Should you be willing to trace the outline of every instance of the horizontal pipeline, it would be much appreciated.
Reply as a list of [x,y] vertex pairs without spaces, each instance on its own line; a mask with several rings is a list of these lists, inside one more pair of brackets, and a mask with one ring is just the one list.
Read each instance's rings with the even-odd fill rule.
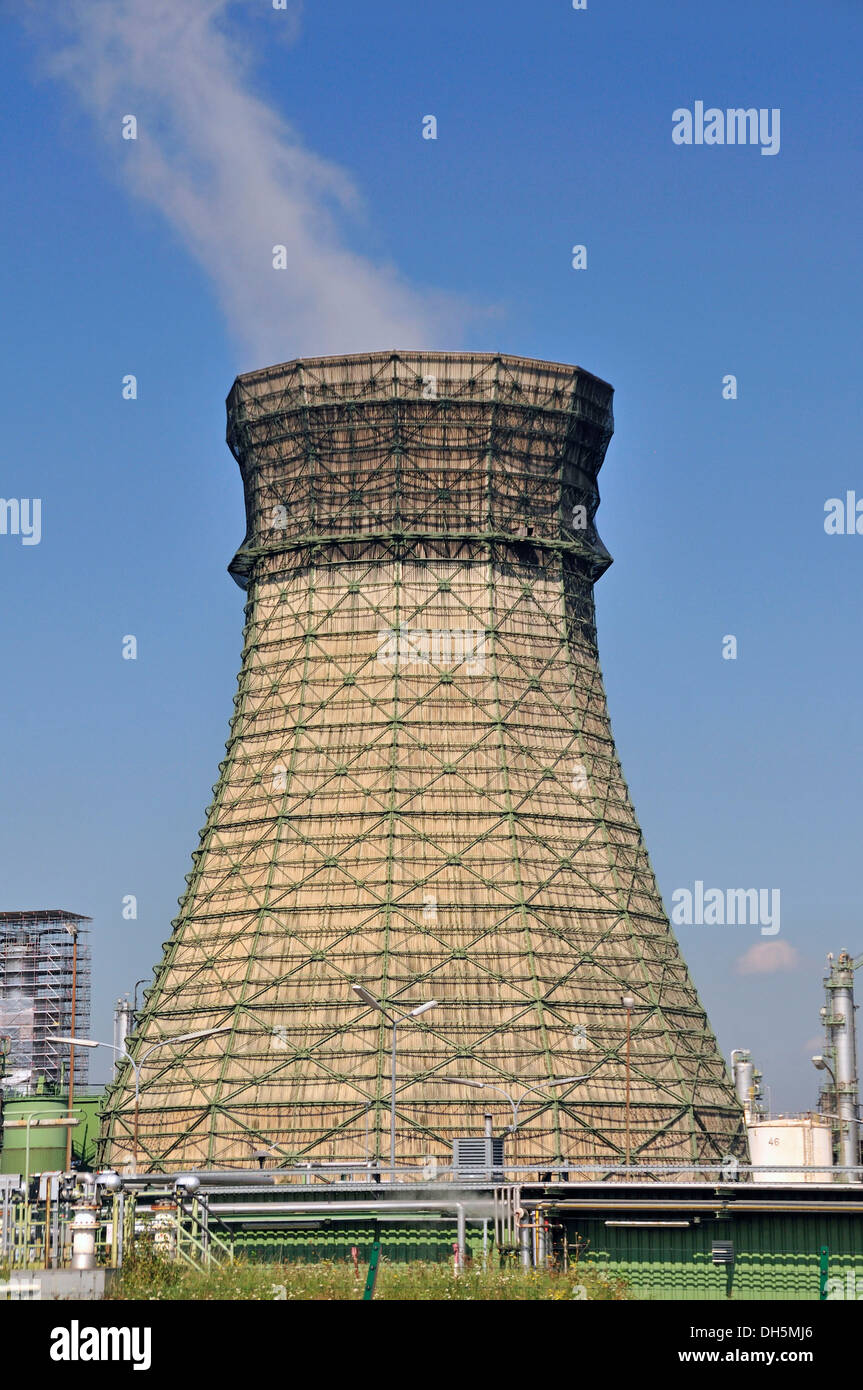
[[539,1210],[594,1212],[600,1214],[604,1211],[618,1210],[641,1211],[664,1211],[677,1210],[697,1212],[713,1212],[720,1209],[729,1214],[783,1213],[788,1214],[841,1214],[863,1212],[863,1201],[854,1202],[840,1201],[778,1203],[750,1201],[718,1196],[714,1201],[675,1201],[653,1202],[598,1200],[522,1200],[524,1209]]
[[[310,1215],[322,1212],[333,1212],[342,1214],[346,1212],[368,1212],[425,1213],[437,1215],[442,1212],[455,1213],[460,1207],[471,1213],[469,1219],[483,1219],[494,1214],[494,1203],[490,1201],[437,1201],[425,1202],[383,1201],[366,1201],[323,1202],[313,1201],[267,1203],[259,1209],[262,1217],[278,1213]],[[256,1210],[250,1204],[217,1202],[209,1205],[210,1214],[221,1216],[229,1212],[250,1215]]]
[[[499,1184],[498,1173],[515,1175],[524,1183],[528,1174],[577,1174],[583,1177],[593,1173],[607,1177],[625,1177],[636,1183],[649,1176],[663,1174],[671,1182],[676,1175],[682,1179],[691,1174],[701,1175],[705,1180],[739,1181],[741,1176],[752,1174],[774,1174],[781,1171],[801,1174],[824,1173],[833,1176],[840,1174],[855,1175],[863,1181],[863,1166],[819,1165],[796,1165],[784,1162],[776,1165],[740,1165],[734,1169],[734,1179],[729,1179],[726,1165],[555,1165],[536,1163],[521,1166],[502,1163],[491,1164],[495,1182]],[[394,1171],[389,1165],[371,1169],[366,1164],[297,1164],[289,1167],[266,1169],[205,1169],[177,1171],[172,1173],[148,1172],[122,1175],[124,1183],[134,1184],[149,1180],[175,1182],[183,1178],[196,1177],[209,1183],[226,1182],[267,1184],[285,1182],[288,1177],[315,1176],[333,1178],[341,1174],[391,1180],[395,1170],[396,1179],[422,1178],[424,1166],[398,1166]],[[461,1180],[488,1181],[485,1165],[469,1173],[463,1168],[439,1165],[430,1181],[442,1181],[454,1176]]]

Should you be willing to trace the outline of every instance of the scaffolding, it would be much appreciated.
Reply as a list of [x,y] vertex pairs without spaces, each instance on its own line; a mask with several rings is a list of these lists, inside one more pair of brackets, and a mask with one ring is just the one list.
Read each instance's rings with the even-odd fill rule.
[[[42,1078],[52,1087],[68,1083],[69,1047],[55,1041],[52,1034],[88,1036],[90,1020],[90,947],[82,937],[91,918],[57,909],[0,912],[0,1037],[4,1038],[6,1088],[27,1091],[34,1089]],[[74,1079],[76,1088],[87,1088],[89,1059],[88,1048],[76,1048]]]
[[742,1113],[661,900],[614,746],[597,652],[592,585],[612,561],[596,530],[597,476],[613,429],[610,386],[580,368],[504,356],[402,352],[292,362],[238,378],[228,399],[228,443],[242,468],[248,532],[229,570],[248,594],[242,665],[227,749],[175,926],[130,1044],[141,1074],[138,1106],[131,1066],[119,1071],[105,1104],[104,1161],[169,1169],[387,1159],[394,1125],[398,1163],[448,1162],[456,1137],[481,1134],[483,1111],[507,1134],[508,1161],[577,1164],[711,1163],[746,1152]]

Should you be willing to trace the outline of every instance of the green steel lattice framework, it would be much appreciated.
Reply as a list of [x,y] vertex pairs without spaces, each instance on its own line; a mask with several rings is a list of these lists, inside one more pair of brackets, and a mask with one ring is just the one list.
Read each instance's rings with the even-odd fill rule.
[[[517,1139],[519,1162],[621,1162],[626,1156],[625,1012],[620,998],[633,995],[629,1081],[629,1147],[634,1162],[707,1161],[745,1150],[741,1114],[709,1025],[667,920],[613,745],[596,646],[592,585],[611,561],[595,529],[598,473],[612,432],[611,388],[578,367],[472,354],[382,353],[290,363],[238,378],[228,400],[228,439],[243,474],[249,530],[230,570],[248,593],[242,665],[227,750],[180,911],[136,1032],[137,1056],[161,1038],[222,1026],[229,1033],[159,1048],[141,1073],[139,1159],[154,1168],[244,1167],[264,1151],[273,1163],[387,1155],[390,1033],[385,1020],[350,991],[357,982],[402,1013],[433,995],[438,1008],[400,1030],[397,1102],[399,1161],[446,1160],[453,1136],[476,1132],[483,1109],[503,1128],[512,1116],[505,1096],[456,1084],[463,1077],[524,1096]],[[128,1068],[109,1092],[104,1132],[104,1160],[120,1167],[132,1157],[133,1082]],[[555,1089],[554,1079],[576,1074],[588,1079]]]

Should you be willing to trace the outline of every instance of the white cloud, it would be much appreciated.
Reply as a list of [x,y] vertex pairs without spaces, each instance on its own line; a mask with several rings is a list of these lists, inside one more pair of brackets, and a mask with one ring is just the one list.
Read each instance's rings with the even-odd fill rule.
[[[159,208],[214,283],[229,323],[254,367],[305,355],[404,347],[454,346],[467,310],[451,296],[414,290],[392,267],[377,264],[350,249],[342,227],[361,202],[348,173],[311,152],[278,113],[253,93],[247,58],[222,26],[233,0],[66,0],[40,21],[37,5],[37,31],[51,71],[68,81],[111,139],[135,191]],[[121,119],[128,113],[137,116],[138,140],[120,140]],[[286,245],[288,270],[272,269],[272,247]],[[280,33],[286,16],[272,9],[265,29]]]
[[737,974],[759,974],[774,973],[796,969],[800,963],[800,957],[797,948],[785,941],[770,941],[753,944],[734,964]]

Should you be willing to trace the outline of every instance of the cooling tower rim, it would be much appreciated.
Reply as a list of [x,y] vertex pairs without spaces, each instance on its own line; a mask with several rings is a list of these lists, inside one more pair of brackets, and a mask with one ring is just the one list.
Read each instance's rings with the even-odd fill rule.
[[227,398],[228,402],[239,385],[251,385],[265,382],[278,375],[301,368],[317,369],[353,363],[382,364],[388,361],[422,362],[441,361],[457,362],[474,361],[485,366],[499,362],[509,367],[537,369],[551,375],[568,378],[578,376],[589,379],[613,395],[615,389],[609,382],[579,365],[551,360],[497,352],[477,352],[466,350],[427,349],[390,349],[348,354],[322,355],[292,359],[237,375]]

